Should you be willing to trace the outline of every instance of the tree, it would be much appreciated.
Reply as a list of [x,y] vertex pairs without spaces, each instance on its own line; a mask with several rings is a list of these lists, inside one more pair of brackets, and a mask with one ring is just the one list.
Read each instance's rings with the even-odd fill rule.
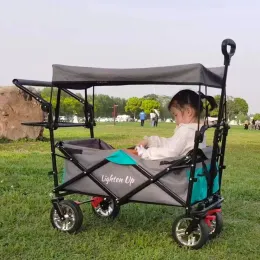
[[143,109],[146,114],[148,114],[154,111],[152,110],[155,109],[160,109],[160,103],[158,101],[149,99],[147,100],[143,100],[142,102],[141,109]]
[[[95,117],[110,117],[112,116],[113,106],[114,104],[118,104],[117,103],[114,98],[107,95],[101,94],[99,94],[94,96],[94,107]],[[88,95],[88,102],[93,105],[93,97],[92,95]],[[120,104],[118,107],[119,108]]]
[[242,123],[245,122],[245,121],[250,119],[249,116],[246,115],[241,112],[237,115],[237,121],[238,123]]
[[[99,100],[97,96],[95,94],[94,107],[94,116],[97,117],[100,115],[101,107],[102,105]],[[88,98],[88,103],[92,105],[93,105],[93,95],[88,95],[87,100]]]
[[[227,96],[227,115],[228,119],[232,120],[237,116],[240,114],[240,118],[242,114],[243,115],[246,116],[248,112],[248,105],[246,101],[244,99],[240,98],[235,98],[231,96]],[[220,95],[218,95],[214,97],[218,105],[218,107],[217,108],[210,112],[210,116],[214,117],[218,116],[219,107],[220,99]]]
[[126,99],[117,97],[112,97],[112,101],[113,99],[114,104],[118,105],[117,109],[117,113],[120,115],[121,114],[125,114]]
[[126,103],[125,110],[127,112],[131,112],[134,116],[135,119],[136,113],[140,111],[140,108],[142,104],[142,99],[141,99],[137,97],[131,97],[133,98],[129,98]]
[[74,98],[72,97],[63,97],[61,98],[60,107],[60,115],[64,115],[65,116],[70,117],[74,115],[76,115],[82,117],[84,116],[84,105]]
[[[81,117],[84,116],[84,105],[68,94],[62,91],[61,93],[60,106],[60,115],[69,117],[76,114]],[[40,92],[42,98],[49,102],[50,102],[51,92],[51,88],[47,87]],[[54,107],[54,111],[56,109],[57,95],[58,91],[57,87],[53,89],[52,98],[52,106]],[[82,98],[83,98],[81,94],[80,93],[76,93],[76,95]]]
[[256,120],[260,120],[260,113],[256,113],[254,116],[255,121]]
[[150,94],[143,96],[143,99],[147,99],[160,101],[159,100],[159,96],[155,94]]
[[160,117],[162,118],[166,118],[171,117],[170,112],[168,110],[168,105],[172,98],[172,97],[164,95],[160,96],[161,95],[152,94],[148,94],[143,97],[143,99],[155,100],[159,102],[160,104]]
[[[95,117],[101,117],[105,116],[110,117],[112,116],[113,108],[113,104],[117,105],[117,113],[119,114],[123,114],[125,113],[126,99],[121,98],[117,97],[111,97],[107,95],[106,95],[98,94],[100,95],[95,95],[94,100],[94,107]],[[92,95],[88,95],[88,102],[93,105],[93,97]]]
[[248,106],[247,102],[243,99],[242,98],[238,98],[228,97],[227,100],[227,114],[229,119],[232,120],[239,114],[243,115],[247,115],[248,111]]
[[101,116],[110,117],[112,116],[112,114],[114,103],[113,99],[110,96],[101,94],[97,96],[98,100],[100,104],[100,114]]
[[237,115],[240,113],[245,114],[243,115],[247,115],[248,111],[248,105],[246,101],[242,98],[234,98],[234,114]]
[[172,117],[171,116],[171,115],[168,109],[168,105],[170,102],[172,98],[173,97],[162,95],[164,96],[160,96],[158,97],[158,101],[160,104],[160,117],[165,119],[166,118]]
[[211,111],[209,113],[211,117],[217,117],[218,115],[219,107],[220,99],[220,95],[216,95],[214,98],[218,106],[218,107]]
[[[40,94],[42,98],[48,102],[50,102],[51,93],[51,89],[50,87],[47,87],[43,88],[43,89]],[[53,88],[52,99],[52,103],[53,107],[56,107],[56,99],[58,90],[57,88]]]
[[[234,116],[234,110],[233,105],[234,107],[233,99],[235,98],[227,96],[227,115],[229,119],[231,116],[232,120]],[[218,106],[218,107],[213,110],[209,112],[209,115],[213,117],[217,117],[219,112],[220,99],[221,97],[220,95],[216,95],[215,97],[214,95],[214,98]]]

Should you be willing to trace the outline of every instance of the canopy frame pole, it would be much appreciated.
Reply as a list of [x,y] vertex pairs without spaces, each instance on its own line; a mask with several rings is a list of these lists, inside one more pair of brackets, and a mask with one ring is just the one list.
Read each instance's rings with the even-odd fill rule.
[[[54,130],[56,130],[54,124],[53,120],[53,116],[52,105],[50,105],[50,107],[48,117],[49,130],[50,138],[51,149],[52,167],[52,174],[54,178],[54,186],[55,188],[58,184],[58,173],[56,157],[55,148]],[[55,195],[56,197],[60,195],[56,191]],[[56,117],[55,120],[56,122]]]
[[68,94],[72,97],[76,99],[78,101],[84,105],[85,100],[72,92],[67,89],[63,88],[62,87],[62,91],[63,91]]
[[60,112],[60,104],[61,94],[61,90],[59,87],[57,94],[56,100],[57,100],[56,104],[55,113],[54,128],[54,130],[58,129],[58,125]]
[[[208,102],[206,98],[205,103],[206,101],[205,108],[205,121],[204,126],[206,122],[207,127],[208,125],[209,127],[208,119],[209,115],[208,108],[209,103]],[[207,97],[207,86],[205,86],[205,94]]]
[[201,85],[199,85],[199,94],[198,113],[198,128],[196,132],[195,133],[194,144],[194,148],[193,148],[191,164],[190,169],[190,174],[188,188],[186,203],[186,214],[189,215],[192,209],[191,206],[192,193],[194,182],[198,181],[197,180],[195,177],[196,166],[197,162],[197,158],[199,147],[199,143],[201,143],[203,139],[202,133],[201,133],[200,129],[200,125],[201,105]]
[[94,113],[93,114],[94,108],[92,105],[88,103],[88,97],[87,88],[85,88],[85,92],[84,90],[85,96],[84,109],[85,119],[85,123],[86,127],[88,127],[90,131],[90,137],[93,138],[94,138],[94,128],[93,130],[94,124],[94,117],[93,119]]
[[201,102],[202,104],[201,97],[201,85],[199,85],[199,98],[198,109],[199,113],[198,114],[198,132],[200,130],[200,126],[201,114]]
[[94,107],[95,102],[94,99],[95,101],[94,95],[95,97],[95,86],[93,86],[92,100],[93,108],[93,119],[94,121],[95,113],[95,105]]
[[[17,87],[22,90],[33,98],[37,101],[42,105],[47,105],[50,103],[44,99],[40,96],[34,93],[28,89],[24,86],[22,86],[26,84],[20,82],[20,80],[16,79],[14,79],[13,82],[13,84]],[[29,84],[28,84],[28,85],[32,86]],[[50,84],[49,86],[51,86]]]

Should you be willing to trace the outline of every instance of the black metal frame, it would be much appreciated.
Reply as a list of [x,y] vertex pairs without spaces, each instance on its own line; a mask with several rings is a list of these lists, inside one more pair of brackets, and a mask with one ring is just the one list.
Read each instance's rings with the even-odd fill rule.
[[[94,117],[94,85],[93,88],[93,105],[89,104],[87,100],[87,90],[90,86],[86,84],[85,93],[85,100],[79,97],[67,89],[62,88],[58,88],[57,100],[57,104],[55,112],[55,118],[53,121],[53,108],[51,102],[48,102],[36,94],[27,89],[24,85],[41,87],[45,86],[50,87],[56,87],[50,82],[46,82],[14,79],[13,82],[17,87],[24,91],[38,101],[41,105],[43,111],[48,113],[48,122],[43,122],[23,123],[24,125],[33,126],[42,126],[50,130],[50,136],[52,163],[52,170],[49,174],[53,175],[54,181],[54,187],[53,192],[56,196],[53,200],[53,204],[61,218],[63,217],[59,208],[58,201],[68,194],[81,193],[63,189],[68,185],[86,176],[87,176],[93,181],[113,199],[119,205],[129,202],[129,198],[141,190],[153,183],[161,188],[165,192],[178,202],[186,209],[186,214],[200,217],[204,217],[208,210],[220,206],[223,200],[220,193],[223,169],[225,169],[224,162],[226,144],[226,140],[229,128],[226,115],[226,81],[228,69],[231,58],[235,53],[236,45],[233,40],[227,39],[222,42],[222,52],[224,56],[224,63],[225,67],[224,71],[219,108],[218,120],[216,125],[210,126],[216,128],[214,133],[213,148],[209,178],[209,189],[207,199],[198,203],[192,204],[191,200],[193,185],[196,181],[195,174],[196,167],[200,153],[199,144],[203,139],[203,132],[198,128],[195,135],[194,146],[193,152],[179,160],[171,163],[166,169],[158,173],[154,176],[140,166],[133,166],[148,179],[145,182],[124,196],[119,198],[101,182],[90,173],[108,163],[106,159],[88,169],[82,165],[70,154],[64,148],[62,142],[54,143],[54,131],[60,127],[68,127],[83,126],[90,129],[90,137],[94,138],[94,129],[95,124]],[[58,121],[60,104],[61,91],[63,91],[79,101],[84,105],[85,119],[85,123],[62,123]],[[190,175],[186,202],[160,182],[160,178],[171,171],[190,167]],[[56,161],[56,157],[60,157],[69,160],[77,166],[82,172],[70,180],[64,183],[59,185],[58,180],[58,173]],[[216,164],[219,164],[219,191],[213,195],[213,183],[217,173]],[[55,151],[56,147],[63,155],[57,154]],[[228,53],[227,47],[230,45],[231,49]],[[82,193],[88,195],[94,195],[87,193]],[[204,128],[205,131],[209,126]]]

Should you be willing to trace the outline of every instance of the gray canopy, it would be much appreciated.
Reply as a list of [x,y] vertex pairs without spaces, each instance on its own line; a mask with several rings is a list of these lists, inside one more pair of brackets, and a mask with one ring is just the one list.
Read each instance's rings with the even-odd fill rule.
[[86,67],[70,66],[54,64],[53,67],[53,76],[52,81],[54,86],[75,89],[82,89],[94,86],[129,85],[155,84],[166,85],[202,85],[217,88],[221,88],[224,71],[224,67],[210,68],[206,68],[200,64],[195,64],[172,66],[128,69],[114,69],[102,68]]

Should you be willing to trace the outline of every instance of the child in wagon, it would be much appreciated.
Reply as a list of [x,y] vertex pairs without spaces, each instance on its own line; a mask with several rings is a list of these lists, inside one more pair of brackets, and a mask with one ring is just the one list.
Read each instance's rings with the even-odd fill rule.
[[[188,89],[186,90],[182,90],[175,95],[170,102],[168,106],[169,111],[175,119],[177,125],[173,137],[167,138],[156,136],[145,137],[144,140],[140,141],[136,147],[138,155],[144,159],[157,160],[165,158],[181,156],[186,154],[193,149],[194,145],[195,132],[198,128],[198,123],[199,111],[198,107],[200,99],[200,95],[193,91]],[[201,93],[201,99],[203,99],[206,99],[209,103],[211,110],[217,107],[217,105],[213,97],[205,95]],[[206,146],[205,138],[203,138],[203,142],[200,144],[200,148],[205,148]],[[201,100],[200,104],[200,111],[203,111],[203,104],[202,100]],[[202,121],[200,127],[203,125]]]

